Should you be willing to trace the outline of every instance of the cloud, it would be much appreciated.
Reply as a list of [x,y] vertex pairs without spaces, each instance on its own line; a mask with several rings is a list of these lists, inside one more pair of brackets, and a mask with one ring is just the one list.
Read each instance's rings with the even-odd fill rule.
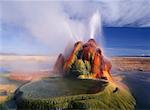
[[4,23],[11,25],[17,25],[23,27],[28,30],[28,32],[32,34],[33,36],[37,38],[41,41],[45,42],[47,45],[51,47],[51,51],[53,50],[62,52],[68,42],[71,41],[79,40],[83,37],[80,36],[86,36],[87,30],[86,32],[86,27],[84,23],[77,20],[73,20],[68,17],[67,13],[64,12],[63,8],[62,3],[58,2],[2,2],[2,16],[1,20],[3,24]]
[[69,2],[64,2],[60,1],[56,2],[47,1],[43,2],[41,1],[31,2],[11,1],[1,2],[2,8],[2,12],[0,20],[3,24],[16,25],[24,28],[36,38],[45,43],[52,48],[50,51],[57,51],[62,52],[63,50],[66,46],[69,41],[73,40],[86,39],[85,37],[89,36],[89,21],[91,17],[96,10],[100,11],[102,17],[102,21],[105,26],[112,26],[119,27],[128,26],[135,27],[133,26],[140,27],[150,27],[150,1],[148,0],[100,0],[96,1],[90,1],[84,2],[86,1],[74,2],[75,1]]
[[68,9],[70,10],[66,12],[68,12],[70,16],[77,16],[80,18],[87,18],[97,9],[99,9],[101,13],[103,21],[103,23],[105,26],[120,27],[126,26],[133,27],[150,27],[150,1],[148,0],[95,0],[92,2],[80,2],[76,3],[72,2],[68,3],[64,3],[66,6],[66,10]]

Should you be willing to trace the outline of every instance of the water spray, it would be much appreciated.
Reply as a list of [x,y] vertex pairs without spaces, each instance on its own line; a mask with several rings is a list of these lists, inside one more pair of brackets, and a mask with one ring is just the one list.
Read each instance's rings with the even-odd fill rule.
[[68,32],[69,30],[70,38],[74,41],[76,41],[75,36],[74,38],[73,32],[72,32],[70,27],[68,23],[66,21],[65,23],[67,27]]
[[90,21],[90,38],[93,39],[94,39],[95,35],[98,30],[101,32],[101,16],[99,10],[97,10],[93,15]]

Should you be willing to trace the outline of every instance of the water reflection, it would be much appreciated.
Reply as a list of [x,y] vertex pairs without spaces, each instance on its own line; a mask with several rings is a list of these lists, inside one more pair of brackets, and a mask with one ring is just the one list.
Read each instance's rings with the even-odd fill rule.
[[137,71],[139,72],[120,72],[119,75],[121,75],[125,76],[123,82],[126,83],[133,94],[136,100],[137,105],[136,108],[139,109],[149,109],[150,107],[150,72],[141,72]]
[[25,85],[19,89],[21,90],[19,91],[23,91],[24,95],[31,96],[34,98],[41,98],[52,97],[65,96],[74,95],[87,94],[96,93],[104,89],[107,84],[106,83],[106,82],[90,80],[71,79],[66,78],[62,78],[58,77],[52,78],[51,77],[49,78],[43,79],[39,81],[33,82],[29,84]]

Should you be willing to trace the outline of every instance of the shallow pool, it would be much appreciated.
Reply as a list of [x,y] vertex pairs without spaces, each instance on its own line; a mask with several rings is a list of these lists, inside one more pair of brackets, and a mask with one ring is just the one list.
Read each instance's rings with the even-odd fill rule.
[[52,97],[67,96],[72,95],[87,94],[96,93],[104,89],[106,82],[104,82],[96,80],[86,80],[65,78],[55,77],[49,77],[51,78],[46,78],[41,80],[32,82],[25,85],[20,88],[20,91],[22,91],[24,96],[32,98],[43,98]]
[[128,86],[136,100],[137,106],[135,107],[139,110],[139,109],[141,110],[145,109],[143,110],[148,110],[148,109],[150,110],[150,72],[142,72],[136,71],[138,72],[120,72],[119,75],[123,75],[124,77],[123,82]]

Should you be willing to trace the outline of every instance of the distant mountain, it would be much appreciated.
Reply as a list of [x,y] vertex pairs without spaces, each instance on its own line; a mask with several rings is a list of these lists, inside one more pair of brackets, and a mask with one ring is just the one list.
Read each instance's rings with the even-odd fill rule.
[[36,54],[25,54],[13,53],[1,53],[0,51],[0,55],[8,55],[21,56],[50,56],[48,55]]
[[0,55],[18,55],[20,54],[12,53],[0,53]]
[[118,56],[110,56],[113,57],[150,57],[150,55],[120,55]]

